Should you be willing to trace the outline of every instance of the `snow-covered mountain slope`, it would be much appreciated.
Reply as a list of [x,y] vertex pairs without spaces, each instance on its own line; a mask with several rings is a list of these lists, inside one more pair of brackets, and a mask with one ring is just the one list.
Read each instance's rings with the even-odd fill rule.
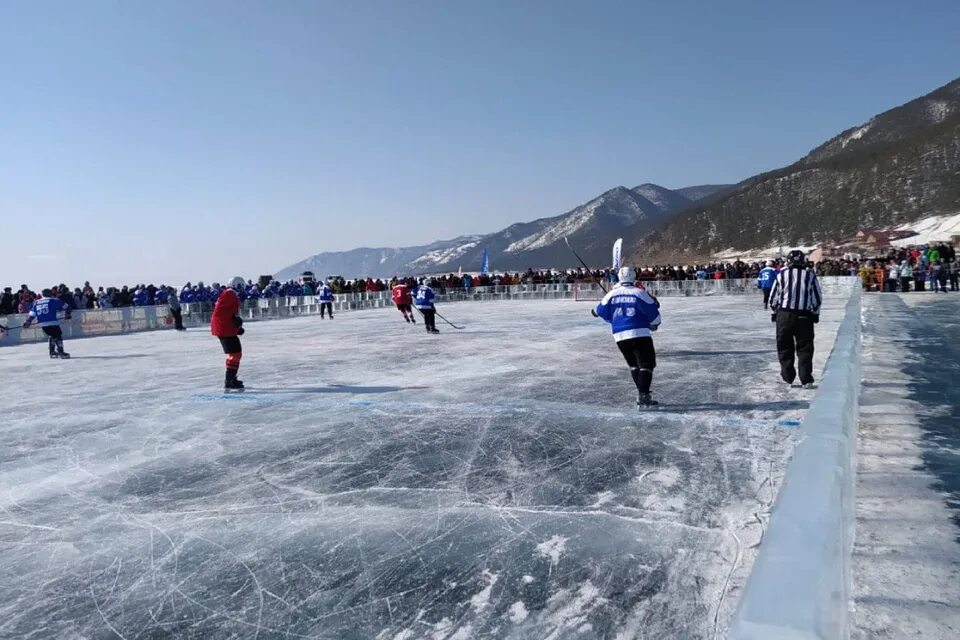
[[432,272],[441,264],[446,264],[475,246],[481,236],[462,236],[451,240],[439,241],[428,245],[396,248],[360,248],[348,251],[319,253],[280,270],[275,275],[276,279],[285,280],[295,278],[303,271],[313,271],[317,278],[323,278],[329,275],[341,275],[348,278],[367,277],[384,278],[416,272]]
[[689,205],[694,204],[692,200],[678,191],[671,190],[655,184],[648,183],[635,187],[632,191],[648,200],[658,207],[664,213],[681,210]]
[[[616,237],[625,236],[628,240],[655,227],[694,202],[681,193],[647,182],[631,190],[620,185],[561,215],[513,224],[498,232],[482,236],[465,236],[424,246],[396,248],[357,249],[352,251],[319,253],[282,270],[276,275],[284,279],[298,276],[301,271],[309,269],[319,277],[336,274],[352,277],[389,277],[396,274],[415,275],[429,273],[455,272],[461,268],[474,272],[479,270],[484,249],[489,250],[491,266],[494,270],[525,270],[529,268],[543,268],[580,266],[563,241],[568,237],[587,262],[604,267],[609,260],[610,246]],[[696,194],[711,193],[724,186],[687,187]]]
[[676,189],[675,192],[694,202],[704,199],[734,187],[736,185],[728,184],[706,184],[704,185],[698,185]]
[[732,188],[691,206],[638,245],[643,249],[632,258],[641,264],[702,258],[727,250],[743,251],[758,247],[811,244],[849,236],[862,228],[875,229],[896,227],[934,216],[952,216],[960,207],[960,78],[930,93],[883,113],[828,140],[792,165],[752,177]]

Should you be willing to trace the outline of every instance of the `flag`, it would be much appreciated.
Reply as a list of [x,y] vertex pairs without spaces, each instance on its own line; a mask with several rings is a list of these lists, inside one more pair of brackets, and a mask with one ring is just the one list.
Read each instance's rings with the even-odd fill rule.
[[489,254],[487,249],[485,248],[483,252],[482,262],[481,267],[481,274],[489,274]]
[[613,246],[612,257],[612,269],[614,272],[618,271],[621,266],[621,262],[622,238],[618,238],[615,242]]

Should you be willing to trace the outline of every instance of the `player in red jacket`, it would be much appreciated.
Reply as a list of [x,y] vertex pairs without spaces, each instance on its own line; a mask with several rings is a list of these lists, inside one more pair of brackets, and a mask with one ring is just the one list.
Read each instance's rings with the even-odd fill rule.
[[226,357],[225,391],[243,391],[244,383],[236,378],[242,356],[242,349],[239,337],[244,333],[242,318],[238,315],[240,303],[237,293],[232,289],[228,288],[221,292],[216,302],[211,319],[211,333],[219,339]]
[[392,288],[392,298],[397,308],[403,315],[407,323],[416,323],[412,308],[412,299],[410,291],[406,284],[399,283]]

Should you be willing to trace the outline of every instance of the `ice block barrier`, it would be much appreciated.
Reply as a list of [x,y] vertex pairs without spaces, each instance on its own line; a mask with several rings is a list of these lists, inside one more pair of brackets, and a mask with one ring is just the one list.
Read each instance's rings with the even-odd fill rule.
[[804,435],[788,467],[783,485],[771,514],[769,525],[738,607],[729,637],[733,640],[843,640],[849,637],[848,616],[854,519],[855,454],[860,380],[860,288],[853,287],[837,337],[815,397],[801,427]]

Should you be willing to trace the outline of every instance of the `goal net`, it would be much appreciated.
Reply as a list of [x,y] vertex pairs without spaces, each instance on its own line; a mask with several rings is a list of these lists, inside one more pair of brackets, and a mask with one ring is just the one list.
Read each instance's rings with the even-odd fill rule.
[[577,301],[582,301],[599,302],[605,294],[596,281],[592,280],[578,280],[574,282],[574,299]]

